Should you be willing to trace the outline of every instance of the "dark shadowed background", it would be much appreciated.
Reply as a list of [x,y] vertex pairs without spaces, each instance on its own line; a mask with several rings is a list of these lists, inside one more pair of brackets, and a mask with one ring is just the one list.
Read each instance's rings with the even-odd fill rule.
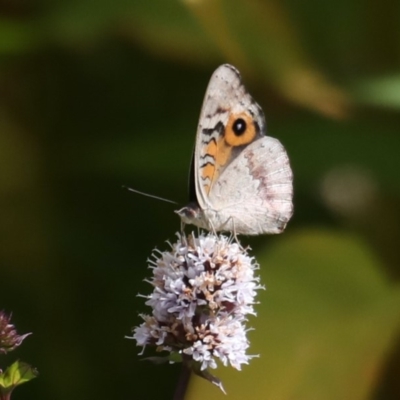
[[171,399],[180,366],[156,366],[140,360],[135,342],[123,338],[139,322],[138,313],[148,311],[138,293],[150,293],[151,287],[142,280],[149,275],[146,261],[154,247],[167,250],[166,240],[173,240],[180,225],[174,206],[124,191],[122,184],[185,204],[187,197],[187,176],[202,99],[211,74],[220,63],[230,62],[240,70],[247,87],[266,112],[269,134],[280,139],[289,153],[295,179],[295,214],[283,236],[244,238],[261,265],[260,273],[267,290],[259,294],[258,317],[250,319],[251,354],[261,354],[240,372],[222,367],[215,372],[223,381],[229,397],[204,380],[194,379],[188,399],[392,400],[400,398],[400,287],[400,112],[400,3],[388,0],[287,1],[269,0],[108,0],[0,1],[0,6],[0,308],[13,313],[13,321],[21,333],[34,332],[17,351],[0,359],[0,369],[18,357],[38,368],[40,377],[16,389],[12,400]]

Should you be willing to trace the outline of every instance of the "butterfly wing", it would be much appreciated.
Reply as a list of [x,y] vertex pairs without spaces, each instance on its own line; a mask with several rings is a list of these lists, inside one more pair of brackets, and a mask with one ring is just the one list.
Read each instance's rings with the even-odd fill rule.
[[234,161],[222,173],[210,192],[210,202],[213,208],[205,212],[205,217],[213,220],[215,230],[221,230],[232,231],[238,234],[256,235],[266,233],[280,233],[285,227],[293,213],[292,196],[293,198],[292,173],[286,151],[277,139],[266,136],[248,145]]
[[[234,158],[239,155],[244,146],[256,139],[264,136],[265,126],[265,118],[262,110],[249,94],[242,83],[240,73],[231,65],[225,64],[217,68],[211,78],[207,88],[200,116],[196,139],[194,158],[194,183],[197,202],[201,209],[213,208],[212,201],[209,196],[212,188],[218,180],[220,176]],[[243,126],[247,127],[243,132]]]

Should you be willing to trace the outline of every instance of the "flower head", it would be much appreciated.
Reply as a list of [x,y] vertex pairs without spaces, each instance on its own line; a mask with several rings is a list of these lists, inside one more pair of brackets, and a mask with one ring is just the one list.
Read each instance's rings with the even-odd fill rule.
[[4,311],[0,311],[0,354],[5,354],[17,348],[22,342],[30,333],[25,334],[23,335],[19,335],[16,330],[14,326],[10,323],[11,315],[7,315]]
[[187,237],[179,234],[177,242],[170,245],[171,249],[164,252],[155,250],[149,263],[154,275],[148,282],[155,288],[145,303],[152,308],[152,315],[141,315],[144,322],[134,329],[133,337],[139,346],[156,346],[159,351],[166,351],[180,354],[184,360],[189,360],[197,365],[201,371],[210,368],[217,368],[217,359],[224,365],[230,365],[240,370],[242,364],[247,364],[250,358],[254,357],[246,354],[249,344],[246,336],[247,330],[245,326],[248,314],[255,314],[253,307],[257,289],[261,288],[258,277],[254,273],[258,265],[239,244],[222,235],[201,234],[197,237],[192,234]]

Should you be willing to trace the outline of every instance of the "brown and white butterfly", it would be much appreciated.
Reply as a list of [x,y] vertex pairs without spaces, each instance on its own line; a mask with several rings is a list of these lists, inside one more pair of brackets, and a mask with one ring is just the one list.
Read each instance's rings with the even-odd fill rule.
[[217,68],[210,80],[204,99],[199,121],[190,175],[190,203],[185,207],[176,211],[184,223],[192,224],[211,231],[230,231],[236,234],[254,235],[281,233],[293,214],[293,177],[286,151],[279,141],[265,134],[266,125],[263,111],[246,90],[242,83],[240,74],[237,69],[227,63]]

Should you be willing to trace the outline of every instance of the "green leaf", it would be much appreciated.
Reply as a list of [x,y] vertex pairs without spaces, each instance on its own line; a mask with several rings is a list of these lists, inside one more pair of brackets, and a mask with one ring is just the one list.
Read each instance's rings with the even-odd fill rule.
[[32,367],[28,364],[20,361],[16,361],[3,372],[0,376],[0,393],[4,394],[9,393],[16,387],[37,377],[38,373],[36,369]]

